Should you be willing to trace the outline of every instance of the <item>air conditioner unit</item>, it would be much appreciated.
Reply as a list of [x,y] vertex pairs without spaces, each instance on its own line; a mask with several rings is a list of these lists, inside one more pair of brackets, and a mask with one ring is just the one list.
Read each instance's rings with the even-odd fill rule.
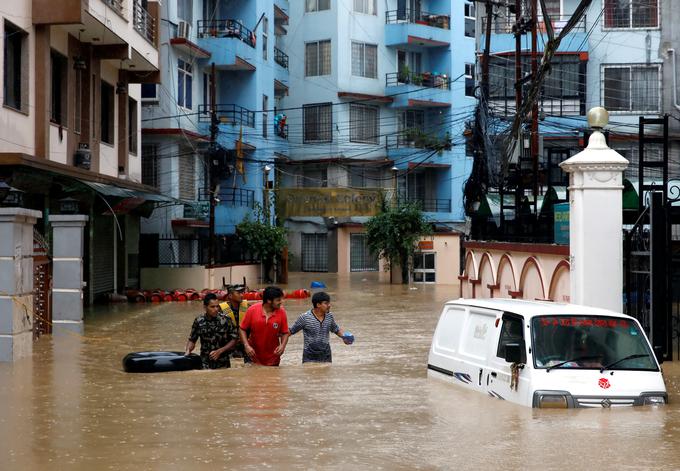
[[191,23],[185,22],[187,21],[179,21],[178,26],[177,33],[177,37],[181,38],[188,39],[191,33]]

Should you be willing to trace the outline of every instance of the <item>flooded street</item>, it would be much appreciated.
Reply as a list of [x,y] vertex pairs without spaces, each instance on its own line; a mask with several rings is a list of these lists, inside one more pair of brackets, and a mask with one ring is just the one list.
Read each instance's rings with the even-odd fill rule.
[[[85,336],[66,333],[38,340],[32,358],[12,364],[0,364],[0,455],[3,469],[154,469],[501,469],[680,469],[680,362],[664,364],[671,405],[663,408],[642,408],[552,411],[524,408],[426,378],[427,353],[442,303],[459,295],[454,287],[378,285],[375,276],[362,275],[345,280],[330,276],[292,277],[289,288],[307,287],[312,279],[325,280],[333,300],[333,311],[339,324],[356,335],[355,345],[345,346],[337,337],[332,340],[334,364],[301,366],[302,333],[291,338],[280,368],[244,367],[238,359],[231,370],[130,374],[122,372],[121,358],[131,351],[182,350],[193,319],[201,310],[200,303],[98,306],[87,315]],[[286,300],[289,323],[308,307],[309,300]]]

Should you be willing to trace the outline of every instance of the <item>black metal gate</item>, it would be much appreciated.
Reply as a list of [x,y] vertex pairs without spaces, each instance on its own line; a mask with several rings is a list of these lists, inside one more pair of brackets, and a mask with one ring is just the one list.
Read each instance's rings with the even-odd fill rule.
[[302,271],[307,272],[328,272],[328,246],[326,233],[301,233],[302,257],[301,256],[302,267]]
[[[672,360],[674,341],[677,346],[676,357],[680,358],[680,347],[677,343],[680,332],[680,291],[674,288],[680,285],[680,265],[673,255],[672,225],[680,220],[680,213],[674,211],[673,203],[680,200],[680,188],[669,184],[668,164],[669,160],[668,117],[649,119],[640,116],[638,179],[639,202],[636,221],[629,230],[624,231],[625,287],[625,312],[638,319],[648,335],[656,353],[666,360]],[[654,159],[647,156],[648,145],[662,145],[661,158]],[[661,126],[663,135],[647,136],[645,127],[649,125]]]

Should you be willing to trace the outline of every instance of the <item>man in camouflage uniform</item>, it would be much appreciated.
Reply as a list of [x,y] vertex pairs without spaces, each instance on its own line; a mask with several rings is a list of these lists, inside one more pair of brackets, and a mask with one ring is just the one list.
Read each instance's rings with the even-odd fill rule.
[[185,355],[190,354],[196,346],[196,342],[200,337],[201,345],[200,354],[204,368],[208,369],[225,368],[230,368],[229,352],[235,347],[238,336],[238,330],[229,317],[220,311],[219,303],[215,294],[208,293],[203,300],[205,313],[195,318],[185,350]]

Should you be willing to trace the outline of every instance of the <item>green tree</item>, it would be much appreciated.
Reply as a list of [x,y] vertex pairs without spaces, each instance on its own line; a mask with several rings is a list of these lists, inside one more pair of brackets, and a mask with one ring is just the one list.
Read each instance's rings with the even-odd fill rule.
[[256,205],[254,213],[256,218],[252,219],[248,216],[241,223],[236,226],[236,234],[243,247],[253,255],[260,259],[264,267],[265,279],[270,282],[270,274],[274,264],[275,259],[281,255],[283,250],[287,245],[286,230],[282,227],[271,225],[268,219],[264,214],[260,206]]
[[409,263],[417,247],[417,243],[422,237],[431,233],[431,226],[427,221],[418,204],[413,202],[401,202],[395,206],[391,206],[384,202],[380,213],[370,219],[366,224],[367,241],[370,249],[388,262],[391,267],[397,264],[401,267],[402,277],[402,283],[407,284],[409,280]]

